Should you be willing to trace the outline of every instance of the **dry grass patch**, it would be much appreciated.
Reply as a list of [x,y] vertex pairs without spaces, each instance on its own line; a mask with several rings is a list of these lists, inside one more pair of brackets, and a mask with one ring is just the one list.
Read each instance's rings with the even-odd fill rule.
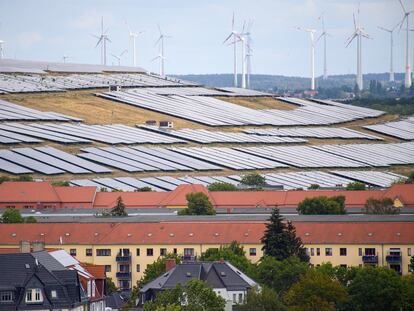
[[217,97],[218,99],[236,104],[247,107],[253,109],[272,109],[289,110],[293,110],[298,108],[297,106],[287,103],[278,100],[271,97],[252,97],[248,98],[244,97]]

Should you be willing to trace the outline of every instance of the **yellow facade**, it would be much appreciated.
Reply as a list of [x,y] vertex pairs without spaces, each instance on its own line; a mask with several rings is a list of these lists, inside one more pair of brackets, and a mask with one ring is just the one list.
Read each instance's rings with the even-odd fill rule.
[[[220,248],[219,244],[146,245],[138,245],[123,244],[118,245],[44,245],[48,248],[62,249],[73,254],[76,249],[76,257],[80,262],[111,266],[110,271],[107,272],[107,277],[111,277],[118,287],[119,285],[116,273],[121,272],[120,265],[125,264],[129,265],[125,271],[131,273],[130,284],[135,285],[137,281],[142,277],[147,265],[151,264],[162,255],[162,252],[169,253],[176,253],[182,255],[189,249],[193,251],[193,256],[198,256],[210,248]],[[386,257],[389,253],[391,249],[399,249],[401,254],[401,261],[400,265],[402,274],[408,274],[409,270],[408,266],[412,255],[414,254],[414,243],[409,245],[381,244],[365,244],[361,245],[351,244],[304,244],[311,259],[310,263],[315,266],[329,262],[336,266],[340,265],[353,266],[360,266],[364,265],[363,258],[366,250],[373,252],[378,259],[378,266],[391,266],[386,262]],[[253,262],[257,262],[262,256],[261,244],[243,244],[247,258]],[[121,263],[116,260],[118,254],[119,256],[120,249],[128,249],[130,254],[130,262]],[[110,250],[110,256],[102,256],[102,253],[108,255],[107,251],[100,250]],[[8,245],[6,246],[0,246],[2,248],[12,247]],[[137,265],[139,265],[139,271],[137,271]],[[90,256],[87,256],[87,249]],[[137,249],[139,249],[139,256],[137,250]],[[97,252],[101,252],[100,256]]]

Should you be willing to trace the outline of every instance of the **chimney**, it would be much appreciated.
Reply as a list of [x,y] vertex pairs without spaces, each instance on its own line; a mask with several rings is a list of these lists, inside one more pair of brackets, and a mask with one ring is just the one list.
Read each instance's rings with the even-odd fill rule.
[[20,241],[20,253],[30,253],[31,251],[31,246],[29,241]]
[[165,264],[166,271],[168,271],[172,269],[176,266],[176,262],[174,258],[168,258],[170,259],[166,259]]
[[32,250],[33,252],[42,251],[44,250],[44,242],[39,241],[36,241],[32,242]]

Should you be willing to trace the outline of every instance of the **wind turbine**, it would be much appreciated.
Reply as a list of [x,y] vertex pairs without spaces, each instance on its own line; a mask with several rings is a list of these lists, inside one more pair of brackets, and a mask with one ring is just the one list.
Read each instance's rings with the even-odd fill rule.
[[129,37],[132,42],[132,46],[133,52],[132,56],[133,60],[133,66],[136,67],[136,39],[139,35],[143,33],[143,31],[139,32],[136,32],[132,31],[127,22],[125,22],[128,28],[129,33]]
[[311,90],[314,91],[315,89],[315,44],[316,44],[314,35],[315,37],[316,30],[314,29],[297,27],[298,30],[304,31],[309,33],[310,38],[311,50],[310,48],[311,54]]
[[251,30],[253,22],[251,21],[249,21],[246,32],[244,34],[246,37],[246,54],[245,59],[246,57],[246,66],[247,78],[246,80],[247,88],[250,88],[250,84],[251,66],[251,58],[253,55],[253,51],[251,47]]
[[398,25],[397,25],[391,29],[383,28],[385,27],[378,26],[378,28],[390,34],[390,69],[389,78],[389,82],[394,82],[395,80],[394,76],[393,59],[393,48],[394,44],[393,41],[393,37],[394,31]]
[[322,38],[323,38],[324,48],[324,61],[323,76],[323,80],[327,80],[328,79],[327,68],[327,36],[332,36],[325,30],[324,18],[322,14],[320,18],[321,19],[322,27],[322,32],[321,34],[316,41],[316,43]]
[[109,38],[107,34],[108,29],[107,28],[104,32],[104,23],[103,18],[102,16],[101,23],[101,34],[100,36],[96,35],[92,35],[99,40],[97,42],[95,48],[99,45],[101,44],[101,64],[106,65],[106,46],[107,42],[112,42]]
[[232,30],[230,34],[228,36],[223,42],[223,44],[227,42],[231,39],[232,39],[232,41],[229,45],[233,45],[233,53],[234,61],[234,83],[233,81],[234,87],[237,87],[238,85],[237,70],[237,52],[238,32],[235,30],[234,25],[235,16],[233,11],[232,24]]
[[1,40],[0,41],[0,59],[3,59],[4,55],[4,47],[5,41]]
[[65,62],[66,64],[66,60],[69,58],[71,58],[65,54],[66,55],[63,55],[62,59],[64,64]]
[[159,45],[159,55],[155,58],[152,60],[159,59],[160,61],[160,75],[163,76],[165,75],[165,68],[164,63],[165,59],[164,48],[164,40],[167,38],[171,38],[171,36],[168,36],[164,34],[163,33],[159,24],[157,24],[160,35],[156,42],[155,43],[155,47],[158,43]]
[[128,50],[124,49],[126,50],[122,51],[119,55],[116,55],[111,53],[112,56],[117,59],[118,63],[118,66],[121,66],[121,58],[124,54],[128,52]]
[[354,28],[355,29],[352,35],[347,39],[347,43],[346,47],[348,47],[355,38],[357,38],[357,76],[356,81],[358,89],[360,92],[363,88],[362,66],[362,37],[364,37],[370,39],[370,36],[366,33],[362,27],[360,27],[359,14],[359,6],[358,8],[358,12],[357,19],[355,18],[355,14],[353,14]]
[[410,59],[410,55],[409,24],[409,15],[414,12],[414,11],[407,11],[404,6],[401,0],[399,0],[399,2],[401,6],[404,13],[404,15],[400,23],[399,22],[400,27],[400,31],[402,27],[404,22],[406,22],[406,63],[405,80],[404,84],[405,88],[410,88],[412,83],[411,76]]

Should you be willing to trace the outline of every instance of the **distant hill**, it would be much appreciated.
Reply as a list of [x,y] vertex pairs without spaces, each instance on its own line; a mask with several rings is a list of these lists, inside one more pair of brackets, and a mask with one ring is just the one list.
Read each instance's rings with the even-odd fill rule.
[[[250,78],[252,89],[267,91],[274,90],[301,90],[309,88],[309,78],[284,76],[280,75],[274,75],[252,74]],[[233,74],[189,74],[187,75],[175,75],[175,77],[214,87],[226,87],[233,86]],[[348,87],[353,88],[355,84],[355,75],[346,74],[348,75],[337,75],[329,76],[328,80],[323,80],[321,76],[316,79],[316,83],[317,87],[328,88],[347,86]],[[365,86],[368,86],[370,80],[375,80],[387,82],[388,80],[388,73],[370,73],[364,75]],[[402,81],[404,78],[404,73],[396,73],[395,77],[398,82]],[[239,75],[239,81],[241,81],[241,77]]]

